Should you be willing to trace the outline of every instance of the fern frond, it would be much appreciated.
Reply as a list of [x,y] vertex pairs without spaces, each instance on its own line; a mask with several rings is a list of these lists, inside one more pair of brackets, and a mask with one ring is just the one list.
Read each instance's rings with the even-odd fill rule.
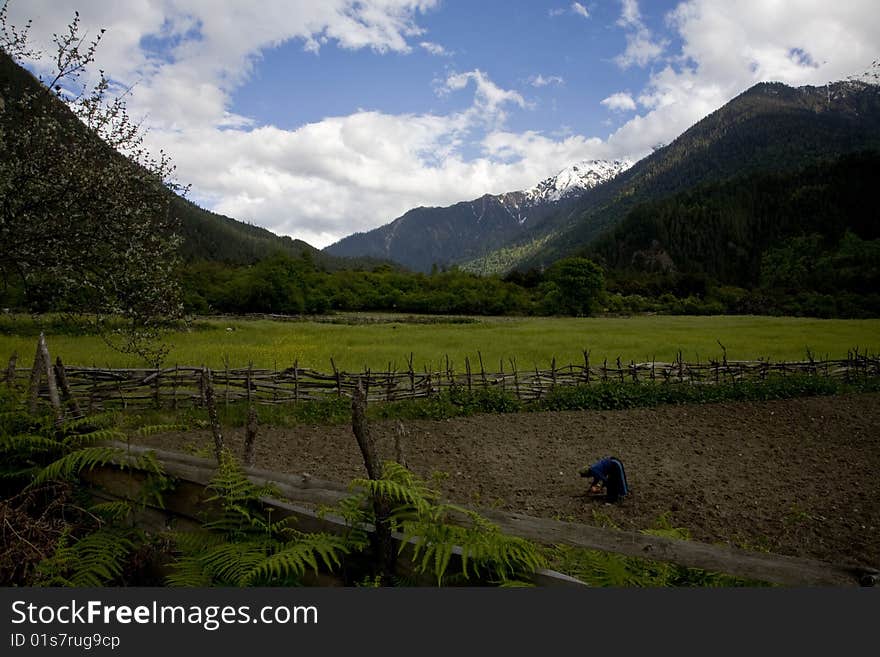
[[46,436],[27,434],[13,435],[0,437],[0,451],[5,452],[12,452],[18,457],[27,454],[40,454],[64,448],[62,444]]
[[63,423],[60,430],[65,434],[73,432],[84,427],[89,427],[98,430],[115,426],[119,423],[119,413],[113,412],[107,412],[70,420]]
[[91,469],[111,462],[124,460],[124,450],[119,448],[97,446],[93,447],[87,447],[70,453],[49,464],[36,474],[29,487],[35,486],[45,482],[55,480],[68,479],[87,469]]
[[350,549],[343,539],[332,535],[320,533],[318,534],[302,534],[295,540],[285,544],[276,552],[264,560],[240,581],[240,585],[247,586],[260,582],[273,583],[297,581],[310,569],[317,573],[320,567],[319,560],[329,571],[341,565],[340,554],[347,554]]
[[246,580],[247,576],[259,566],[273,550],[272,541],[266,540],[253,540],[240,542],[224,542],[207,551],[200,559],[205,569],[212,577],[216,583],[226,585],[242,585]]
[[165,577],[166,584],[171,587],[209,587],[213,583],[210,575],[206,570],[198,557],[191,556],[187,557],[181,557],[172,564],[172,572]]
[[365,479],[355,479],[353,484],[365,489],[370,496],[384,498],[394,503],[408,505],[419,511],[426,511],[430,503],[418,489],[397,481],[382,479],[375,480]]
[[101,587],[121,576],[127,557],[134,548],[134,543],[126,533],[107,528],[98,530],[73,543],[59,542],[59,546],[54,555],[40,563],[38,570],[43,577],[42,584],[81,587]]
[[105,519],[111,522],[118,522],[128,517],[132,511],[132,507],[130,503],[122,500],[118,500],[91,505],[88,510],[92,513]]
[[125,441],[127,438],[126,434],[120,431],[112,429],[100,429],[88,433],[80,434],[72,434],[66,437],[63,441],[66,447],[70,449],[77,449],[102,442],[113,441]]
[[168,536],[174,544],[176,550],[186,556],[193,556],[202,554],[212,549],[225,542],[226,538],[221,535],[207,531],[193,531],[191,532],[169,532]]
[[164,477],[165,473],[164,467],[157,458],[155,452],[151,450],[142,453],[133,458],[127,455],[127,463],[130,467],[144,471],[156,476]]

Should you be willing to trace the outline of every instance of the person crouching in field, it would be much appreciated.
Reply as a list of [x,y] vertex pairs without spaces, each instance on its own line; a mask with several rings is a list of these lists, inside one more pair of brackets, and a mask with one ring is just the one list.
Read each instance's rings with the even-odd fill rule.
[[623,464],[617,457],[605,457],[592,465],[586,466],[579,471],[580,477],[593,477],[589,492],[600,492],[604,485],[606,493],[606,502],[615,503],[622,497],[628,494],[629,490]]

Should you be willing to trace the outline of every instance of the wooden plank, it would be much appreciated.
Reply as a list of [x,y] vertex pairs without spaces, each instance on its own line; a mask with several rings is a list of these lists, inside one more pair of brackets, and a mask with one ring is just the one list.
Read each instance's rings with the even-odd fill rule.
[[691,541],[678,540],[632,532],[613,530],[522,515],[481,509],[480,513],[498,525],[503,531],[548,545],[561,543],[578,547],[677,564],[690,567],[789,586],[856,586],[861,577],[870,573],[862,569],[839,566],[819,561],[743,550]]

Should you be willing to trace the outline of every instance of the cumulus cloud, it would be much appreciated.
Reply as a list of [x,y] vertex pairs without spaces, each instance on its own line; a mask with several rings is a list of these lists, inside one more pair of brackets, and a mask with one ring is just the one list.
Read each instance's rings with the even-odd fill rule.
[[621,68],[626,69],[633,65],[644,66],[659,57],[663,52],[666,45],[665,42],[655,40],[653,34],[643,21],[637,0],[621,0],[621,15],[616,23],[627,31],[626,37],[627,45],[625,51],[616,57],[615,61]]
[[[511,131],[505,121],[507,113],[531,107],[521,92],[498,85],[482,68],[448,74],[439,82],[440,91],[468,99],[463,110],[399,114],[371,111],[329,117],[290,129],[256,125],[231,111],[230,94],[251,74],[263,50],[293,39],[309,50],[333,47],[403,53],[428,48],[419,17],[439,3],[434,0],[266,0],[257,7],[231,0],[129,0],[124,3],[87,0],[30,0],[9,5],[16,23],[26,15],[35,17],[33,36],[47,40],[52,31],[60,31],[76,5],[86,23],[95,15],[108,30],[97,62],[127,85],[135,84],[129,107],[147,118],[149,146],[172,153],[182,181],[193,184],[193,198],[214,210],[323,246],[350,233],[376,227],[418,205],[445,205],[482,195],[524,188],[581,158],[643,157],[657,143],[668,143],[688,127],[759,80],[779,80],[793,85],[820,84],[863,71],[877,56],[876,35],[880,33],[880,15],[873,0],[850,0],[831,4],[818,0],[769,3],[764,0],[685,0],[667,15],[664,34],[650,33],[635,0],[623,1],[618,22],[630,40],[618,64],[651,62],[656,66],[642,87],[610,95],[600,102],[609,109],[637,113],[611,134],[601,137],[565,132]],[[649,44],[680,43],[676,52],[652,50],[638,43],[640,31]],[[556,83],[553,76],[535,76],[529,84]]]
[[538,88],[554,85],[564,85],[564,79],[560,76],[555,75],[545,76],[541,74],[530,76],[528,81],[531,86]]
[[[672,141],[677,135],[751,86],[762,81],[779,81],[795,86],[808,84],[819,85],[845,78],[864,69],[877,56],[876,36],[880,31],[880,13],[876,12],[872,0],[852,0],[846,3],[829,4],[815,0],[793,0],[783,4],[752,0],[729,3],[722,0],[688,0],[679,4],[667,17],[667,23],[681,41],[681,50],[669,59],[667,64],[652,74],[637,100],[646,112],[632,118],[606,140],[609,152],[635,155],[648,153],[651,146]],[[636,2],[624,2],[621,21],[637,25],[641,20]]]
[[379,52],[411,52],[410,41],[425,33],[417,21],[419,15],[437,6],[440,0],[323,0],[317,3],[309,0],[265,0],[259,3],[243,3],[236,0],[128,0],[119,3],[102,0],[30,0],[10,3],[11,21],[22,25],[27,18],[34,18],[32,37],[39,43],[50,44],[51,33],[59,31],[78,9],[85,28],[94,35],[99,27],[108,28],[98,53],[97,67],[106,69],[119,80],[136,84],[137,94],[132,97],[132,109],[148,114],[151,123],[187,128],[202,125],[207,121],[226,122],[229,95],[248,78],[262,50],[298,40],[307,51],[318,51],[327,43],[346,49],[369,49]]
[[611,110],[616,111],[630,111],[637,109],[636,103],[629,92],[617,92],[606,98],[601,101],[601,104]]

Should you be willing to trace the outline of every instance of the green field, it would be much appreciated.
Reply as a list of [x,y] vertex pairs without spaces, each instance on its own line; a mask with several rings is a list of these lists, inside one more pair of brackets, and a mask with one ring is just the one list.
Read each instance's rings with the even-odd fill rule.
[[[516,358],[519,368],[547,367],[554,356],[558,364],[583,363],[582,349],[591,350],[593,363],[613,359],[670,361],[680,349],[687,361],[721,356],[719,341],[726,346],[728,359],[802,360],[808,346],[816,356],[845,357],[847,350],[855,347],[875,354],[880,348],[880,320],[835,320],[742,316],[689,317],[685,316],[635,316],[607,318],[481,318],[470,324],[417,324],[404,322],[356,325],[260,320],[224,320],[198,321],[192,330],[173,333],[167,338],[172,347],[165,364],[222,366],[227,356],[231,366],[288,367],[297,359],[300,366],[329,371],[331,356],[342,370],[385,369],[390,362],[396,369],[405,369],[407,356],[412,352],[416,369],[439,367],[447,354],[456,369],[463,368],[465,356],[477,370],[477,352],[481,351],[486,370],[496,371],[502,358],[507,370],[511,356]],[[46,332],[52,358],[59,354],[67,365],[144,366],[137,358],[113,351],[99,336],[79,336]],[[24,361],[31,359],[35,348],[34,326],[17,334],[9,321],[4,321],[0,338],[0,356],[4,360],[16,350]]]

